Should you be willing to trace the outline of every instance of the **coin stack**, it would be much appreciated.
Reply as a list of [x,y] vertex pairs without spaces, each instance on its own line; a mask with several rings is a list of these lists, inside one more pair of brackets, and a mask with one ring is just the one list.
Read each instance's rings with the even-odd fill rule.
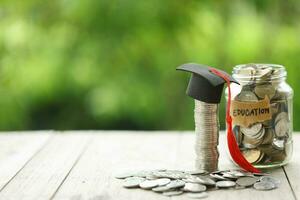
[[172,170],[160,169],[162,170],[157,170],[135,171],[118,174],[114,177],[120,179],[124,179],[123,183],[123,187],[128,188],[139,188],[167,196],[172,196],[185,195],[190,198],[195,199],[204,198],[208,196],[208,191],[214,191],[220,189],[242,189],[251,188],[261,191],[266,191],[275,189],[280,186],[280,180],[267,174],[263,174],[251,173],[236,169],[217,171],[209,173],[201,170],[195,171],[188,171]]
[[218,167],[218,163],[219,153],[217,147],[218,146],[219,128],[218,114],[219,106],[218,104],[212,104],[206,103],[196,100],[195,101],[195,106],[194,115],[195,123],[196,141],[195,145],[196,157],[196,169],[201,170],[210,171],[208,172],[216,171]]
[[281,81],[282,78],[280,68],[276,68],[261,64],[249,64],[239,68],[235,73],[234,76],[237,80],[241,80],[241,91],[236,93],[238,94],[233,99],[242,102],[256,102],[265,99],[266,95],[270,100],[270,110],[272,115],[272,119],[263,122],[250,125],[249,127],[235,126],[233,130],[242,153],[249,162],[257,166],[270,166],[278,164],[281,165],[287,162],[291,154],[292,148],[291,135],[292,131],[291,116],[292,111],[291,108],[290,92],[285,91],[286,85],[282,86]]

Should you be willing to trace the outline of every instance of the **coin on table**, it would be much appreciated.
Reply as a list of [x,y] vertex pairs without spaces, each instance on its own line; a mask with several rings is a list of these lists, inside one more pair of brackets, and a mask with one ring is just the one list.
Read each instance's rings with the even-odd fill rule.
[[178,190],[180,191],[171,191],[163,192],[163,195],[166,196],[177,196],[182,194],[184,192],[182,191]]
[[257,179],[253,177],[242,177],[240,178],[235,182],[240,186],[246,187],[253,186],[253,184],[257,182]]
[[271,190],[276,188],[275,184],[271,182],[258,182],[254,184],[254,188],[257,190],[268,191],[266,190]]
[[241,132],[245,135],[249,137],[253,137],[257,135],[262,129],[263,127],[261,123],[257,123],[249,127],[241,127]]
[[194,175],[201,175],[206,174],[209,172],[205,170],[196,170],[194,171],[186,171],[187,174]]
[[143,189],[151,189],[158,186],[158,182],[155,180],[146,180],[142,182],[138,185]]
[[127,172],[123,173],[120,173],[115,175],[114,177],[118,179],[123,179],[128,178],[134,176],[135,173],[133,172]]
[[237,184],[233,181],[218,181],[216,184],[217,187],[220,188],[228,188],[233,187]]
[[211,177],[217,180],[228,180],[228,179],[218,174],[216,174],[212,173],[211,175],[210,173],[210,177]]
[[140,184],[145,181],[145,178],[139,177],[128,177],[130,178],[126,178],[123,183],[123,187],[128,188],[134,188],[139,187]]
[[163,178],[155,180],[158,182],[158,186],[164,186],[170,183],[172,181],[170,179],[166,178]]
[[199,183],[209,186],[213,186],[216,185],[216,182],[210,178],[203,176],[199,177],[201,176],[197,177],[199,178],[198,181],[199,179]]
[[181,180],[173,180],[168,184],[165,186],[168,187],[171,189],[180,188],[185,186],[185,182]]
[[169,188],[170,187],[164,186],[160,186],[158,187],[152,188],[152,191],[157,192],[164,192],[172,190],[174,190]]
[[195,183],[186,183],[183,189],[183,191],[190,192],[203,192],[207,190],[205,189],[207,189],[205,185],[203,185]]
[[245,158],[248,162],[254,164],[252,163],[256,163],[258,162],[262,159],[263,155],[263,154],[260,150],[256,149],[251,149],[247,150],[243,150],[242,153]]
[[234,170],[231,170],[227,173],[229,173],[235,176],[236,177],[244,177],[248,175],[248,172],[242,171],[238,169]]
[[238,177],[233,174],[229,172],[223,172],[222,175],[224,178],[233,179],[237,179]]
[[263,84],[259,85],[256,85],[255,89],[254,90],[256,95],[262,99],[264,99],[266,95],[267,97],[268,95],[269,99],[272,99],[275,95],[276,91],[273,85],[271,84]]
[[202,192],[200,193],[189,193],[186,195],[190,198],[195,199],[200,199],[208,197],[208,193],[206,192]]
[[277,187],[279,187],[281,182],[280,181],[280,180],[270,176],[263,176],[260,178],[260,182],[271,182]]

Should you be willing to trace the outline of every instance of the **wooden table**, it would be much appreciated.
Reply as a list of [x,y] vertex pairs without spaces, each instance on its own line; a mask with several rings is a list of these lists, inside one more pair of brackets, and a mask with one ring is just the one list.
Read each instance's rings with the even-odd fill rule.
[[[164,168],[171,169],[191,170],[194,166],[194,136],[192,132],[143,132],[121,131],[73,131],[65,132],[43,131],[41,132],[26,132],[4,133],[0,134],[0,200],[43,199],[62,199],[79,200],[83,199],[98,200],[132,200],[189,199],[185,196],[175,197],[166,197],[152,192],[135,189],[122,189],[122,181],[114,178],[114,174],[128,170],[138,170]],[[294,134],[294,156],[289,165],[271,171],[272,175],[280,179],[282,183],[279,189],[266,192],[256,191],[252,189],[238,190],[222,190],[210,192],[208,199],[226,199],[230,200],[239,199],[243,200],[270,199],[274,200],[279,199],[300,199],[300,153],[300,135]],[[228,156],[225,138],[223,133],[220,139],[220,154],[219,169],[225,169],[232,168],[233,166]]]

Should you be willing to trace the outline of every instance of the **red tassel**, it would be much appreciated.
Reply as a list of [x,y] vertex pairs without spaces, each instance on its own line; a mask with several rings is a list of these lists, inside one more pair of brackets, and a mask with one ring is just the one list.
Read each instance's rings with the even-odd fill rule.
[[227,142],[230,154],[235,163],[237,164],[243,169],[250,172],[255,173],[261,173],[261,171],[256,168],[250,163],[247,161],[241,152],[239,148],[232,130],[232,119],[230,115],[231,97],[230,81],[229,77],[225,74],[213,68],[210,68],[210,71],[216,75],[224,79],[226,82],[228,89],[228,98],[226,114],[226,121],[228,129],[227,134]]

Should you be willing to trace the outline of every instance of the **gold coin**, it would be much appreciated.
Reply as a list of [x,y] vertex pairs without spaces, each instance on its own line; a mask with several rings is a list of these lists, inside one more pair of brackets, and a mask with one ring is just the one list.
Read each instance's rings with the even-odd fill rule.
[[256,149],[250,149],[242,151],[242,153],[245,158],[248,162],[252,164],[257,162],[262,159],[261,156],[262,156],[262,152],[260,150]]

